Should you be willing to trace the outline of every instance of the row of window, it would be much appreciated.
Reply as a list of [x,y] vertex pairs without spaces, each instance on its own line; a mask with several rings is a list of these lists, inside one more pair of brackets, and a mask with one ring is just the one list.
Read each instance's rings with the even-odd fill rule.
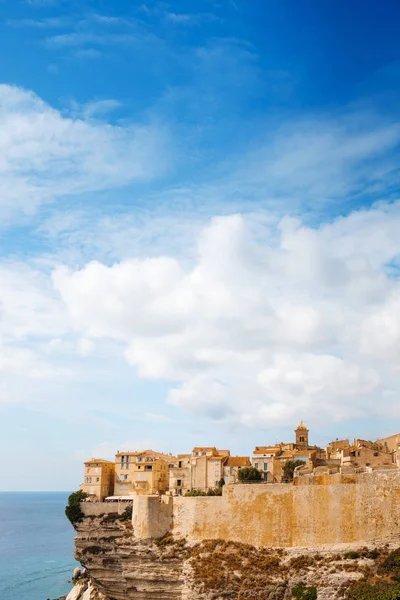
[[[92,477],[86,477],[85,479],[85,483],[90,483],[88,484],[92,483]],[[96,479],[97,484],[100,480],[100,478],[98,477],[94,478],[93,479],[93,480]]]
[[[268,471],[268,463],[264,462],[263,465],[263,471]],[[254,465],[256,469],[259,469],[259,464],[257,461]]]
[[[122,469],[120,470],[128,470],[129,468],[129,464],[127,463],[122,463],[120,468]],[[153,467],[152,465],[145,465],[144,468],[145,471],[152,471]],[[141,467],[140,465],[136,468],[141,469]]]
[[[141,481],[146,481],[147,479],[147,475],[146,473],[140,474],[141,473],[137,474],[137,478],[136,478],[138,481],[143,480]],[[129,476],[126,474],[122,475],[121,474],[120,479],[123,481],[127,481]]]

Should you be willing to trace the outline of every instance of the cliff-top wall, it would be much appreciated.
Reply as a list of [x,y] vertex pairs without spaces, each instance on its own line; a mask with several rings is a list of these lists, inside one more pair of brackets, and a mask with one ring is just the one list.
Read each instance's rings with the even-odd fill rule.
[[225,485],[222,497],[165,497],[161,500],[155,497],[144,496],[135,498],[133,513],[133,525],[136,538],[143,539],[162,536],[169,530],[176,537],[186,537],[193,540],[218,539],[241,542],[259,546],[289,547],[322,545],[327,544],[368,542],[378,538],[383,538],[400,533],[400,472],[395,472],[360,475],[356,483],[345,483],[322,485],[305,485],[295,486],[282,484],[266,485]]

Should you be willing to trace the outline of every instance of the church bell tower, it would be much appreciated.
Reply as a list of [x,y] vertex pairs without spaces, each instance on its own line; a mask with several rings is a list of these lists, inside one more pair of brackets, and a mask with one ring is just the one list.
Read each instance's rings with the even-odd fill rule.
[[309,431],[302,421],[301,422],[295,431],[296,437],[296,445],[298,449],[307,449],[309,445],[308,436]]

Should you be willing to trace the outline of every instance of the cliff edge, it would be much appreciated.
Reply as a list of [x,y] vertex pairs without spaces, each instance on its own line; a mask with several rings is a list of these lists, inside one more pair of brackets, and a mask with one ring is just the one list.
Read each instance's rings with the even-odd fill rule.
[[175,539],[168,533],[160,538],[144,540],[135,537],[131,522],[121,520],[121,515],[115,514],[86,517],[76,527],[75,556],[86,570],[85,577],[77,581],[67,600],[230,600],[289,600],[296,598],[307,600],[330,600],[363,597],[347,595],[357,586],[370,585],[380,582],[385,585],[395,585],[392,575],[382,567],[391,552],[400,545],[400,536],[369,543],[368,547],[341,545],[286,549],[259,547],[232,541],[206,540],[194,543],[183,538]]

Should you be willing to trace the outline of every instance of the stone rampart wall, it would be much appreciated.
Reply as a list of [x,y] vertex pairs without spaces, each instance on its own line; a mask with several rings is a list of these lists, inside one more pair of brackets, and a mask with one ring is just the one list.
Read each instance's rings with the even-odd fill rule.
[[82,512],[86,516],[99,516],[105,514],[122,514],[126,508],[131,503],[127,502],[81,502],[80,504]]
[[187,537],[192,540],[211,539],[224,539],[261,546],[297,547],[341,543],[359,543],[400,533],[400,473],[396,472],[362,474],[352,483],[331,483],[327,475],[319,484],[294,486],[285,484],[235,485],[225,485],[222,497],[165,497],[161,502],[156,498],[142,496],[139,503],[134,502],[133,521],[135,534],[138,538],[158,537],[170,530],[175,537]]

